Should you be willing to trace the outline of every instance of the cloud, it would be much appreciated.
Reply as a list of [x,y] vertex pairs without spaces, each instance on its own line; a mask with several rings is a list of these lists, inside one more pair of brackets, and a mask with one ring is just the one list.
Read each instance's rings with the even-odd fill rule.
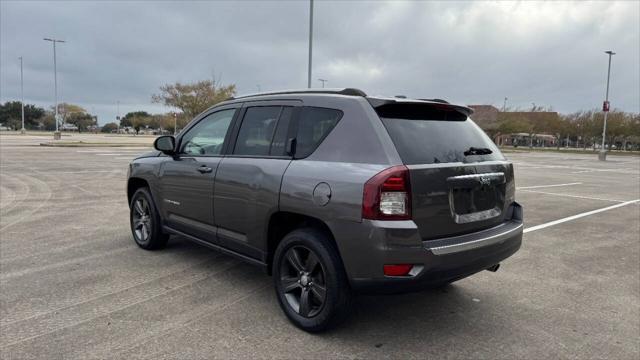
[[[604,50],[613,49],[619,54],[613,58],[611,93],[613,107],[640,112],[640,3],[636,2],[363,2],[315,1],[313,79],[326,78],[332,87],[359,87],[369,93],[444,98],[461,103],[486,103],[500,105],[505,96],[509,98],[509,105],[527,107],[533,102],[567,112],[599,106],[604,96],[607,60]],[[53,103],[52,45],[42,40],[46,35],[68,40],[57,48],[61,99],[95,110],[102,124],[116,117],[116,101],[120,101],[122,113],[139,109],[156,112],[169,110],[151,103],[150,97],[163,83],[221,77],[224,83],[236,83],[241,93],[307,86],[308,6],[307,1],[179,2],[158,1],[106,2],[4,2],[0,3],[0,101],[20,98],[18,56],[24,56],[25,96],[27,102],[48,106]]]

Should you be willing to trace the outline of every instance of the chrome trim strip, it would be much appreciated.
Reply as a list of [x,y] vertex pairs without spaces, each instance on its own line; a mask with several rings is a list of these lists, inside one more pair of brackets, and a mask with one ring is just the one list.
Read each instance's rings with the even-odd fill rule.
[[418,164],[406,165],[409,170],[418,170],[435,168],[452,167],[464,167],[473,166],[496,165],[509,165],[512,163],[507,160],[490,160],[492,161],[472,162],[468,163],[456,162],[439,163],[425,164]]
[[447,180],[455,180],[472,179],[486,177],[504,177],[505,174],[502,172],[497,172],[493,173],[485,173],[471,174],[455,176],[447,178]]
[[504,232],[493,235],[475,240],[456,244],[426,248],[429,250],[435,255],[443,255],[465,251],[477,248],[491,245],[503,242],[513,235],[517,235],[517,233],[522,233],[524,224],[520,223],[515,227]]

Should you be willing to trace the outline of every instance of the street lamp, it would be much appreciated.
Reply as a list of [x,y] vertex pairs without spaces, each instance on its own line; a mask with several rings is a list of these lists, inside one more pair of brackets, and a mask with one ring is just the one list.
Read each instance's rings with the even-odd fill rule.
[[328,80],[319,78],[318,81],[320,81],[322,84],[322,88],[324,88],[325,87],[325,83],[329,81]]
[[177,130],[177,113],[174,112],[173,114],[174,118],[174,134],[172,135],[176,136]]
[[605,141],[607,121],[607,117],[610,107],[609,100],[608,102],[610,77],[611,63],[612,56],[617,54],[610,50],[604,52],[609,55],[608,66],[607,82],[606,87],[606,93],[605,100],[603,104],[604,120],[602,138],[602,145],[600,151],[598,155],[598,159],[602,161],[606,161],[606,154]]
[[22,123],[21,134],[25,134],[26,133],[25,126],[24,105],[24,101],[23,82],[23,57],[19,57],[20,63],[20,69],[21,89],[21,117]]
[[310,0],[310,5],[309,26],[309,41],[308,62],[308,88],[311,88],[312,64],[312,50],[313,28],[313,0]]
[[54,70],[54,89],[55,111],[55,124],[56,126],[54,136],[54,140],[60,140],[60,133],[58,127],[58,120],[59,116],[58,113],[57,90],[57,74],[56,51],[56,43],[64,43],[64,40],[60,40],[53,38],[44,38],[44,40],[52,42],[53,46]]

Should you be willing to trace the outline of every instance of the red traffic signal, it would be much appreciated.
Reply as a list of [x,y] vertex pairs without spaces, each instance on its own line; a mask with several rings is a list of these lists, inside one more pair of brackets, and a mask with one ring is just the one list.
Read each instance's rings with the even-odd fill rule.
[[602,111],[604,112],[608,112],[610,108],[610,104],[609,101],[605,101],[604,100],[603,105]]

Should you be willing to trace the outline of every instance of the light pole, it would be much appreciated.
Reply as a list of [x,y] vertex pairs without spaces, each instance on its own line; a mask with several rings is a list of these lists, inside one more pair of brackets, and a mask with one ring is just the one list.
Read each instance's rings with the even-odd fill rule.
[[322,88],[325,88],[325,83],[329,81],[328,80],[319,78],[318,81],[320,81],[322,84]]
[[177,113],[174,112],[173,114],[174,118],[174,133],[173,135],[175,136],[177,132]]
[[504,112],[506,111],[506,107],[508,98],[506,97],[505,96],[502,110]]
[[25,126],[24,105],[24,101],[23,82],[23,57],[19,57],[20,61],[20,69],[21,89],[21,119],[22,121],[21,134],[25,134],[26,133]]
[[612,56],[617,54],[610,50],[604,52],[609,55],[608,65],[608,69],[606,89],[606,93],[605,100],[603,104],[604,120],[602,138],[602,145],[600,151],[598,155],[599,160],[604,161],[606,160],[606,155],[605,140],[606,136],[607,116],[610,108],[608,99],[609,93],[610,74],[611,66],[611,62]]
[[116,101],[117,109],[117,113],[116,117],[117,123],[117,134],[120,134],[120,128],[121,122],[119,108],[119,101]]
[[313,0],[310,0],[310,5],[309,26],[309,43],[308,64],[308,88],[311,88],[312,65],[312,51],[313,29]]
[[54,70],[54,89],[55,111],[55,124],[56,126],[54,136],[54,140],[60,140],[60,133],[58,127],[58,117],[59,117],[58,113],[57,90],[57,74],[56,51],[56,43],[64,43],[64,40],[60,40],[53,38],[44,38],[44,40],[52,42],[53,46]]

